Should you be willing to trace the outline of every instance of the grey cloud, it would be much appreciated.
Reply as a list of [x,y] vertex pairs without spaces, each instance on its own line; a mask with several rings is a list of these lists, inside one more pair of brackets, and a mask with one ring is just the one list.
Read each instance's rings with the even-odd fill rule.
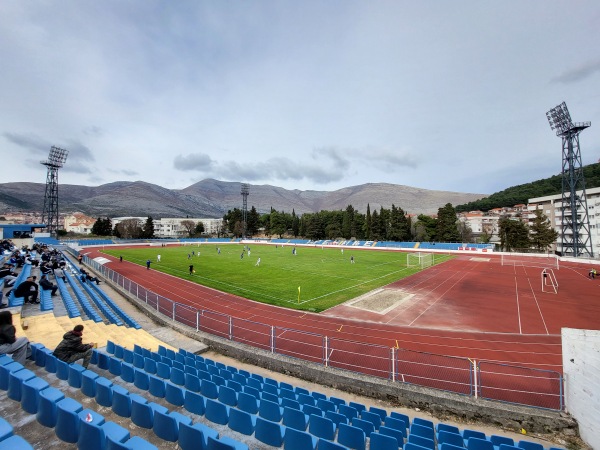
[[178,155],[174,158],[173,165],[174,168],[179,170],[186,171],[196,170],[203,171],[207,171],[212,169],[214,163],[210,156],[202,153],[196,153],[184,156],[182,155]]
[[588,63],[575,69],[569,70],[558,76],[552,79],[553,82],[564,83],[564,84],[573,83],[580,81],[592,75],[596,72],[600,72],[600,60],[596,60]]
[[331,146],[333,147],[324,147],[313,150],[312,155],[314,159],[318,159],[322,157],[327,157],[333,160],[337,165],[340,169],[346,169],[350,166],[350,162],[347,158],[343,157],[350,152]]
[[90,136],[101,136],[105,134],[105,131],[100,127],[92,125],[85,128],[83,131],[84,134]]
[[49,154],[50,148],[53,146],[50,142],[34,134],[30,133],[14,133],[6,132],[2,134],[9,142],[11,142],[16,145],[31,151],[41,154]]
[[67,161],[76,161],[81,163],[86,162],[90,162],[95,161],[95,157],[89,147],[80,142],[76,140],[66,140],[66,148],[69,152],[68,156]]

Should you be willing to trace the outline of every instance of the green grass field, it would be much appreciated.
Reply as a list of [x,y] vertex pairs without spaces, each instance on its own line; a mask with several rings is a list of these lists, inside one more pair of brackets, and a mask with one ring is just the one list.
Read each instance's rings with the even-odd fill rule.
[[[239,244],[220,245],[220,255],[217,250],[217,245],[208,243],[198,246],[164,247],[146,247],[133,249],[103,250],[108,254],[117,257],[121,255],[125,260],[145,266],[146,260],[151,259],[151,269],[166,273],[226,292],[261,302],[290,308],[320,312],[380,287],[418,272],[420,268],[406,267],[407,253],[371,250],[359,250],[331,248],[296,247],[297,255],[292,254],[293,246],[251,245],[249,257],[247,252],[240,258],[244,246]],[[452,256],[435,254],[435,264],[448,260]],[[195,275],[189,275],[189,264],[194,265]],[[161,263],[157,262],[157,254],[161,254]],[[350,261],[350,256],[354,256],[354,265]],[[260,265],[256,266],[257,258],[261,259]],[[194,250],[195,255],[188,258]]]

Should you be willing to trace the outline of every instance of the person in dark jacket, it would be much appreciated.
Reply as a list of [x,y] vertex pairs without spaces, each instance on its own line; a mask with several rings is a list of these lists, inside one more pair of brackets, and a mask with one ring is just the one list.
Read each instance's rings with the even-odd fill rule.
[[12,313],[9,311],[0,311],[0,354],[11,354],[14,361],[24,365],[26,358],[31,357],[31,350],[29,341],[27,337],[16,337],[16,330],[12,321]]
[[41,278],[39,283],[40,287],[44,289],[45,290],[51,290],[51,296],[55,296],[57,291],[58,287],[50,281],[47,277],[48,276],[44,274]]
[[82,337],[84,326],[78,323],[73,330],[68,332],[63,335],[63,340],[58,345],[53,353],[53,355],[59,359],[68,363],[72,363],[80,359],[83,359],[83,367],[87,369],[92,355],[92,350],[95,346],[95,343],[83,344],[82,341]]
[[24,281],[18,285],[14,292],[15,297],[19,298],[23,297],[25,303],[41,303],[37,300],[38,294],[38,286],[35,282],[33,277],[30,276]]

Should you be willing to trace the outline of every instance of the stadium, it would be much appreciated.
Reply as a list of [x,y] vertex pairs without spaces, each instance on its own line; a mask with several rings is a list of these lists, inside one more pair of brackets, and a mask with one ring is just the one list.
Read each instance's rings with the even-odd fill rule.
[[[20,369],[4,358],[2,372],[9,402],[38,378],[58,389],[70,391],[82,407],[138,433],[134,435],[161,448],[168,448],[163,440],[178,442],[182,449],[191,432],[181,424],[190,418],[235,443],[249,448],[295,447],[284,438],[290,423],[278,416],[261,415],[260,404],[289,408],[281,396],[297,405],[308,420],[312,413],[327,419],[326,408],[331,408],[329,420],[345,414],[350,434],[358,433],[367,448],[376,448],[380,439],[388,445],[386,432],[396,436],[393,445],[420,450],[417,444],[451,446],[446,425],[461,436],[465,448],[470,432],[480,432],[477,427],[497,427],[474,438],[490,444],[492,435],[498,444],[505,436],[516,445],[556,448],[549,439],[563,440],[563,447],[578,425],[562,412],[565,408],[561,328],[593,329],[598,306],[594,300],[595,282],[587,278],[589,266],[553,256],[494,254],[486,245],[436,244],[436,249],[401,248],[398,243],[273,240],[207,239],[175,242],[115,243],[112,240],[71,243],[63,251],[70,261],[67,283],[58,278],[60,299],[42,293],[39,315],[22,308],[27,328],[22,332],[35,342],[35,366]],[[62,312],[72,321],[125,329],[143,329],[119,304],[130,304],[155,321],[192,339],[179,349],[169,345],[169,339],[147,341],[141,338],[100,338],[89,370],[76,364],[60,373],[50,350],[56,345],[56,333],[40,337],[41,325]],[[124,423],[115,400],[98,404],[99,380],[126,389],[129,399],[168,408],[171,432],[166,434],[163,423],[143,421],[132,410],[122,413],[132,421]],[[309,435],[311,442],[362,448],[354,441],[349,441],[338,421],[333,437],[307,425],[299,432]],[[240,393],[256,395],[256,407],[243,410],[244,419],[239,419]],[[79,270],[84,267],[93,272],[105,286],[80,282]],[[235,371],[235,364],[244,364],[246,387],[221,371]],[[88,432],[67,436],[54,425],[58,439],[86,443]],[[410,416],[398,435],[396,420],[409,407]],[[316,383],[319,388],[311,391],[297,385],[302,382]],[[269,431],[256,429],[258,419],[271,418],[265,425]],[[221,399],[234,386],[236,401]],[[207,351],[218,369],[205,367]],[[363,423],[374,418],[370,412],[380,416],[371,427]],[[232,358],[229,369],[217,357]],[[340,392],[362,398],[345,401]],[[196,375],[184,371],[194,361]],[[12,308],[19,305],[19,298],[9,298]],[[168,354],[173,360],[171,366],[164,362]],[[208,412],[208,403],[220,413]],[[432,432],[420,430],[419,421]],[[267,377],[255,371],[269,370]],[[173,370],[178,359],[181,371]]]

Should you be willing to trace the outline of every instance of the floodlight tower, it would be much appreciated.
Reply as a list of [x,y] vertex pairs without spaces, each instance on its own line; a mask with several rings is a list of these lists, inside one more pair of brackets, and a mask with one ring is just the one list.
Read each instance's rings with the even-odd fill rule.
[[245,183],[244,182],[241,186],[241,194],[243,199],[242,212],[242,237],[244,238],[246,237],[247,225],[247,198],[249,194],[249,185]]
[[41,164],[47,166],[47,176],[43,212],[41,221],[47,225],[47,229],[51,236],[55,236],[58,229],[58,220],[59,216],[58,203],[58,169],[62,167],[66,161],[68,154],[68,150],[52,146],[47,161],[41,161]]
[[562,253],[578,257],[586,255],[590,257],[594,257],[590,230],[587,201],[579,141],[579,134],[586,128],[591,127],[591,122],[573,123],[570,116],[566,103],[564,102],[546,113],[551,129],[556,131],[556,135],[562,138],[562,198],[561,249]]

